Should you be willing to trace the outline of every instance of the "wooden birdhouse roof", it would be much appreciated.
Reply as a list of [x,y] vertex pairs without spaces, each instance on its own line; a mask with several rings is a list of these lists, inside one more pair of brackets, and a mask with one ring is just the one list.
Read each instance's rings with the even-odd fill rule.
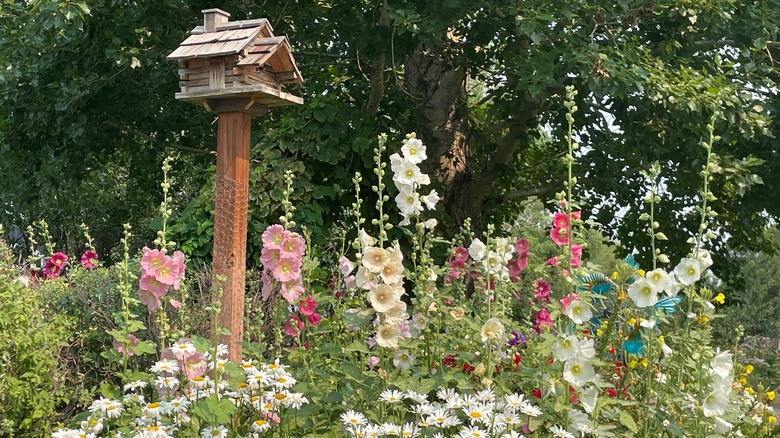
[[204,25],[193,29],[190,36],[182,42],[178,48],[168,55],[167,59],[179,62],[181,92],[176,94],[177,99],[198,104],[205,103],[206,99],[248,96],[268,106],[277,106],[303,103],[301,99],[281,91],[281,84],[302,82],[302,77],[291,52],[289,42],[285,36],[274,36],[272,28],[266,18],[230,22],[228,13],[218,9],[208,9],[204,12]]

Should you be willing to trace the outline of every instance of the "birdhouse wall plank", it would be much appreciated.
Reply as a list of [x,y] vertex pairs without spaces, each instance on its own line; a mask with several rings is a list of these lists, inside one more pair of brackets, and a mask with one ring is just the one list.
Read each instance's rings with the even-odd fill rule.
[[219,62],[213,62],[211,65],[209,83],[210,88],[215,89],[221,89],[225,88],[225,61]]

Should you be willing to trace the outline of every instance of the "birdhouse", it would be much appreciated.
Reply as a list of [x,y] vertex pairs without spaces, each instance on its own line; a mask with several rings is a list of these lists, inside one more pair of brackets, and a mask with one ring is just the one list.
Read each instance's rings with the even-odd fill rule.
[[282,84],[302,83],[302,77],[290,50],[289,43],[285,36],[274,36],[270,23],[264,18],[229,22],[230,14],[219,9],[207,9],[202,11],[204,15],[204,25],[194,28],[189,36],[166,59],[178,61],[179,67],[180,92],[176,93],[175,99],[203,106],[209,111],[218,112],[237,108],[216,108],[220,106],[237,107],[245,112],[260,114],[270,107],[301,104],[301,98],[282,91]]

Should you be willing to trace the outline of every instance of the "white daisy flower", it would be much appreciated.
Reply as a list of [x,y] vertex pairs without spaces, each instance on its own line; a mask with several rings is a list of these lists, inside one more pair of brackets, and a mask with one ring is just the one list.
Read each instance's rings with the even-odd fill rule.
[[387,389],[382,392],[379,399],[386,402],[391,403],[396,403],[401,402],[404,398],[404,393],[398,390],[393,390]]
[[208,427],[201,431],[201,438],[227,438],[228,429],[224,426],[220,425],[221,426]]
[[551,431],[553,437],[558,438],[575,438],[575,436],[561,427],[557,425],[554,425],[550,427],[550,433]]
[[342,423],[348,426],[364,425],[368,424],[368,421],[364,415],[353,410],[349,410],[339,416]]

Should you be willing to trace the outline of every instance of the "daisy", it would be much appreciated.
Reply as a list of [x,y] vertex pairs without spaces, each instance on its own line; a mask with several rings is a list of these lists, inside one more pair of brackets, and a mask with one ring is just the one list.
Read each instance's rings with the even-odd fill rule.
[[228,429],[221,425],[214,427],[208,427],[201,432],[201,438],[227,438]]
[[553,437],[558,438],[575,438],[575,436],[561,427],[556,425],[554,425],[550,427],[550,433],[551,431]]
[[383,391],[380,395],[380,400],[390,403],[396,403],[402,401],[404,397],[403,393],[401,391],[388,389]]
[[164,373],[173,374],[179,371],[179,367],[177,362],[166,359],[162,359],[154,364],[151,368],[150,371],[154,373],[159,374]]
[[488,432],[476,426],[468,426],[462,430],[458,435],[459,438],[485,438],[489,437]]
[[176,341],[170,348],[176,357],[181,358],[187,354],[191,354],[197,352],[197,351],[193,343],[189,341]]
[[352,410],[348,410],[348,411],[340,415],[340,419],[342,423],[348,426],[367,425],[368,421],[364,415],[360,413],[356,412]]
[[512,394],[508,394],[504,396],[504,400],[506,404],[510,407],[514,409],[519,409],[524,401],[524,394],[518,394],[514,393]]
[[427,404],[428,400],[427,399],[427,395],[408,390],[405,394],[405,398],[408,399],[412,400],[417,403],[423,404]]
[[255,421],[254,421],[251,426],[250,428],[252,432],[257,433],[263,432],[267,430],[271,427],[271,424],[267,421],[263,419],[259,419]]
[[146,387],[148,382],[140,380],[136,380],[128,383],[124,385],[123,389],[127,392],[128,391],[134,391],[137,389],[142,389]]
[[383,423],[382,425],[382,429],[385,435],[390,436],[400,436],[401,432],[401,426],[399,425],[394,424],[390,423]]
[[537,406],[531,404],[524,400],[520,408],[520,413],[530,417],[534,417],[538,416],[542,414],[542,410]]

